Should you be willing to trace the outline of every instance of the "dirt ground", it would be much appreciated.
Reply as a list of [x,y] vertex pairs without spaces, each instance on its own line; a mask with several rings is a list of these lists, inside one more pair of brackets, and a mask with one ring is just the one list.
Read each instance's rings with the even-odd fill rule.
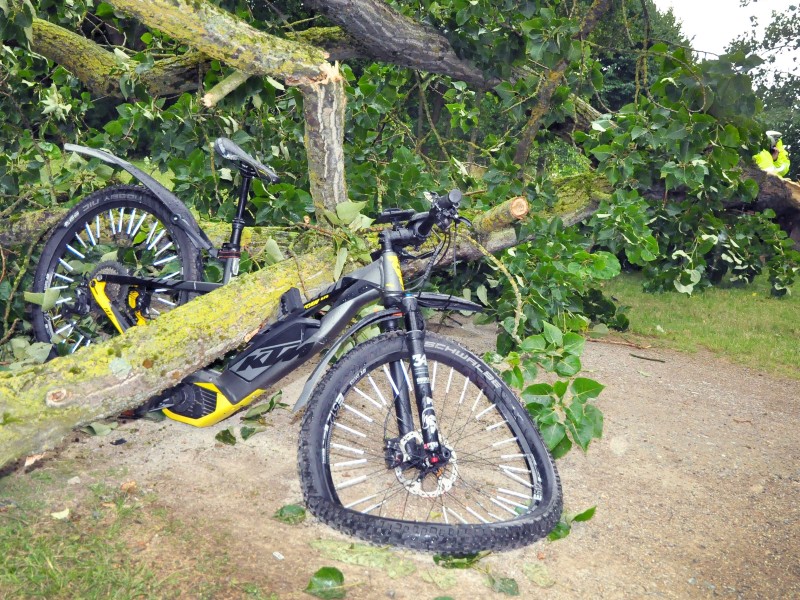
[[[430,555],[396,551],[395,563],[415,565],[416,573],[395,578],[392,569],[341,562],[311,545],[319,540],[354,542],[310,518],[294,527],[269,518],[281,506],[302,501],[295,465],[299,420],[284,409],[270,413],[268,430],[234,446],[219,444],[213,436],[223,428],[242,426],[239,415],[206,430],[171,422],[134,421],[122,424],[110,437],[84,437],[70,443],[56,460],[68,460],[82,487],[104,479],[111,486],[135,479],[139,491],[151,492],[178,522],[185,524],[195,546],[218,553],[235,575],[281,597],[309,597],[301,593],[313,572],[324,566],[336,566],[344,573],[348,598],[432,599],[441,595],[461,599],[504,597],[486,586],[487,575],[515,578],[522,598],[562,599],[585,598],[799,598],[800,590],[800,381],[778,379],[701,354],[688,355],[657,349],[640,350],[606,343],[589,343],[583,363],[590,376],[607,385],[599,404],[605,415],[605,434],[585,455],[576,450],[559,462],[567,513],[597,506],[593,520],[575,524],[569,537],[483,558],[479,570],[453,571],[436,567]],[[492,349],[492,331],[470,329],[445,331],[478,351]],[[154,535],[147,543],[147,553],[174,554],[168,535]],[[283,401],[292,404],[303,384],[302,373],[295,380],[285,380]],[[643,360],[632,353],[662,361]]]

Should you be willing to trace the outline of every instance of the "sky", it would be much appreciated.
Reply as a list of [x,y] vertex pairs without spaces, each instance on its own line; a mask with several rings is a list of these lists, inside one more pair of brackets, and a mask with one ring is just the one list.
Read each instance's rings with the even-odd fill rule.
[[[683,32],[690,40],[695,50],[722,54],[727,43],[751,29],[750,16],[757,16],[761,28],[771,21],[772,11],[783,12],[789,5],[797,5],[798,0],[759,0],[741,8],[739,0],[653,0],[662,12],[672,7],[674,14],[681,23]],[[788,69],[792,62],[785,56],[780,62],[779,68]]]

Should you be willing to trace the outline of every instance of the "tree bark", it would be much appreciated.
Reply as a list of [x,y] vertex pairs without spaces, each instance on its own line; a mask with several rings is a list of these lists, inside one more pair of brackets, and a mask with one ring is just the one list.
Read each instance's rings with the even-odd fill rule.
[[294,77],[287,79],[287,83],[300,89],[304,97],[303,109],[305,121],[304,141],[307,155],[311,196],[314,200],[315,210],[318,220],[324,217],[326,211],[335,211],[336,205],[347,200],[347,191],[344,168],[345,162],[343,142],[344,138],[346,101],[345,82],[337,66],[326,66],[324,70],[325,78]]
[[178,383],[185,377],[248,340],[261,326],[276,308],[281,294],[299,280],[308,291],[331,284],[334,259],[329,248],[304,255],[302,261],[290,260],[239,278],[222,288],[166,313],[148,326],[131,328],[126,334],[84,349],[77,353],[16,373],[0,373],[0,467],[17,458],[51,447],[76,427],[139,405],[151,396]]
[[159,30],[176,39],[187,43],[207,56],[217,59],[245,73],[260,75],[271,75],[279,78],[294,77],[314,78],[325,74],[322,69],[327,57],[323,50],[310,45],[279,38],[257,30],[233,15],[203,0],[192,1],[182,0],[112,0],[113,7],[131,15],[149,27]]
[[435,29],[408,18],[381,0],[307,0],[307,5],[316,10],[344,29],[364,47],[373,59],[418,70],[447,75],[455,79],[464,81],[480,89],[484,89],[500,81],[487,79],[482,71],[469,62],[458,57],[445,37]]

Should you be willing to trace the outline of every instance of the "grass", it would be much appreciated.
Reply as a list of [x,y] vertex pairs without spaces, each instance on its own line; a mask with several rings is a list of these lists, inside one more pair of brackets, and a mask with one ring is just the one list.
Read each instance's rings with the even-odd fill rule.
[[[115,484],[69,485],[70,470],[56,460],[28,474],[13,474],[0,478],[0,599],[28,598],[68,599],[77,598],[161,598],[272,597],[254,582],[236,582],[216,543],[204,544],[197,530],[173,520],[152,494],[124,492]],[[67,507],[71,510],[66,520],[53,517]]]
[[630,332],[644,343],[690,352],[705,349],[734,362],[782,376],[800,379],[800,286],[795,286],[794,295],[776,298],[770,296],[768,283],[762,279],[745,288],[712,288],[691,296],[674,293],[644,293],[641,287],[643,278],[634,274],[624,274],[605,284],[604,291],[615,298],[618,304],[629,306]]

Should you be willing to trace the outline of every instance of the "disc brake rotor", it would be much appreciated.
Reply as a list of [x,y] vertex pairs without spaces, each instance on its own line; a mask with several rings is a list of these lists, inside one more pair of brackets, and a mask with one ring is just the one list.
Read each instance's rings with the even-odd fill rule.
[[[443,438],[440,438],[441,442],[451,453],[450,458],[444,466],[425,469],[408,468],[404,471],[402,467],[395,467],[395,474],[399,482],[412,494],[426,498],[438,497],[448,492],[453,486],[458,477],[457,458],[456,454]],[[399,445],[403,453],[403,463],[415,462],[416,457],[411,456],[408,452],[410,442],[415,441],[417,447],[422,447],[423,439],[420,431],[412,431],[401,438]],[[416,476],[412,478],[405,477],[407,472],[413,472]]]

